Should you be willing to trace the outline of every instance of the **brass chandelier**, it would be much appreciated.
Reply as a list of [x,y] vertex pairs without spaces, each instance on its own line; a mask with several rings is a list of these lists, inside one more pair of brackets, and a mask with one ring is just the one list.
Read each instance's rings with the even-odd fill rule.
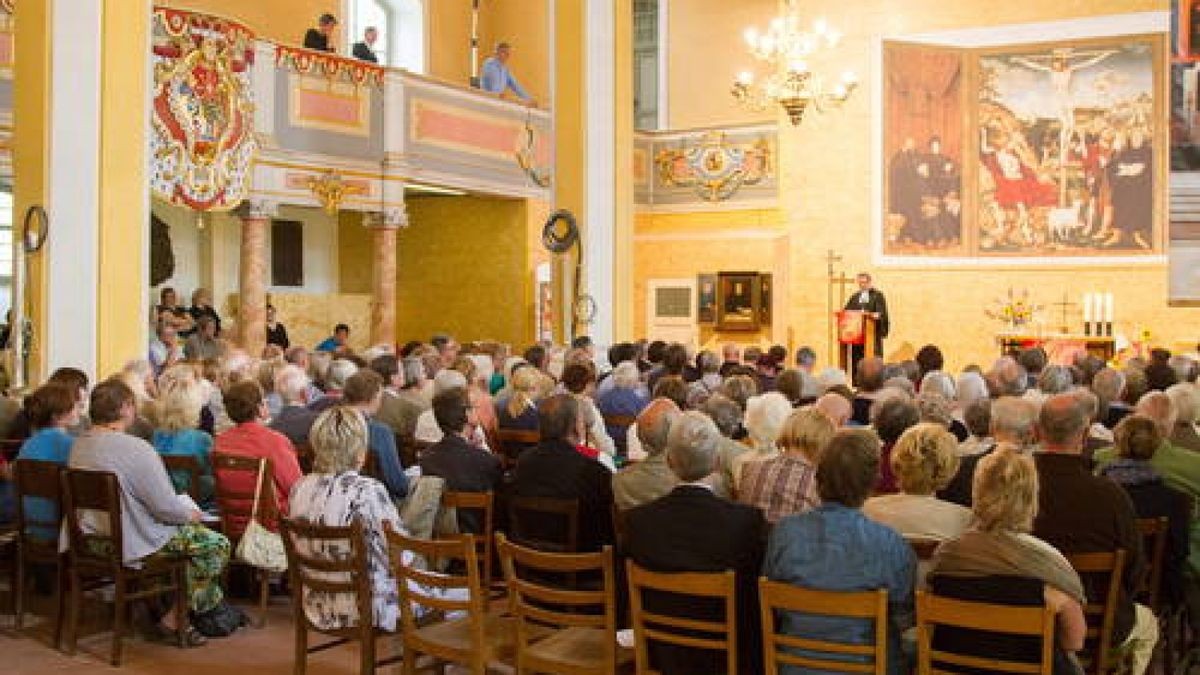
[[796,0],[786,0],[784,13],[772,20],[765,32],[752,27],[745,30],[744,36],[750,53],[758,63],[756,69],[766,71],[758,81],[753,70],[745,70],[738,75],[732,87],[732,94],[739,103],[753,110],[763,111],[775,104],[783,108],[794,126],[798,126],[810,105],[820,110],[842,105],[859,84],[854,74],[847,70],[831,84],[811,69],[810,57],[822,51],[836,47],[843,34],[830,27],[824,19],[816,19],[809,30],[803,29]]

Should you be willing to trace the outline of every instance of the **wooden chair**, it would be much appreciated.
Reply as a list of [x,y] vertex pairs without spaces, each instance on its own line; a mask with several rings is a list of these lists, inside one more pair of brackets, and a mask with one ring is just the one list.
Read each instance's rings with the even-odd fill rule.
[[1146,605],[1158,616],[1160,611],[1159,604],[1168,531],[1168,518],[1164,517],[1139,519],[1135,522],[1139,532],[1143,539],[1143,550],[1149,553],[1149,567],[1143,581],[1139,596],[1143,598]]
[[307,475],[312,472],[315,455],[314,451],[311,445],[307,443],[301,443],[295,445],[298,463],[303,473]]
[[500,427],[497,432],[499,446],[498,451],[507,466],[514,465],[519,457],[526,449],[536,446],[540,441],[540,432],[535,430],[506,428]]
[[1087,626],[1084,649],[1079,652],[1078,657],[1087,672],[1102,675],[1116,669],[1119,664],[1114,662],[1113,646],[1112,642],[1116,608],[1121,597],[1121,584],[1127,553],[1121,549],[1111,552],[1076,554],[1065,555],[1066,559],[1080,576],[1086,578],[1107,577],[1107,588],[1099,599],[1091,597],[1083,609]]
[[[515,651],[515,623],[512,618],[488,613],[486,588],[480,575],[480,562],[477,558],[478,540],[472,535],[433,541],[414,539],[389,529],[386,534],[391,560],[391,567],[399,588],[402,629],[404,674],[415,673],[417,653],[428,654],[438,660],[466,665],[474,675],[484,675],[490,662],[512,663]],[[464,575],[433,572],[421,567],[433,568],[436,560],[458,559],[464,562]],[[448,621],[430,622],[418,619],[416,607],[428,609],[427,616],[464,611],[465,617]],[[423,589],[442,591],[460,590],[466,592],[467,599],[448,599]],[[403,560],[406,552],[425,560],[425,565]]]
[[915,537],[905,537],[913,551],[919,561],[931,561],[936,550],[942,542],[941,540]]
[[[308,655],[355,641],[360,641],[360,675],[370,675],[375,669],[401,661],[399,655],[379,660],[376,655],[376,638],[389,633],[375,628],[373,624],[372,594],[365,537],[362,525],[357,519],[348,526],[322,526],[281,518],[280,528],[288,560],[288,568],[295,622],[294,675],[305,675]],[[305,591],[353,597],[358,619],[357,624],[342,629],[322,629],[312,624],[305,610],[303,600]],[[307,636],[310,631],[334,637],[329,641],[309,648]]]
[[[120,667],[122,658],[122,638],[125,631],[125,617],[130,601],[170,594],[176,608],[188,608],[184,558],[154,555],[145,558],[138,569],[125,567],[120,492],[117,476],[109,472],[66,469],[61,472],[61,496],[70,539],[68,572],[70,595],[66,633],[67,653],[75,654],[79,619],[83,591],[112,584],[114,588],[114,607],[111,664]],[[95,511],[109,534],[97,534],[83,528],[79,513],[80,509]],[[179,645],[184,647],[188,622],[179,619],[177,634]]]
[[375,452],[369,450],[366,454],[363,466],[360,471],[361,475],[366,476],[380,480],[382,475],[380,470],[378,456]]
[[[24,623],[26,586],[30,564],[53,566],[54,572],[53,604],[55,611],[53,618],[53,647],[58,648],[61,641],[63,624],[65,615],[67,562],[65,553],[59,553],[59,535],[62,513],[62,482],[60,474],[65,467],[55,462],[22,459],[13,463],[16,510],[15,551],[15,568],[13,590],[16,631],[21,632]],[[40,499],[53,506],[54,515],[50,520],[27,513],[26,498]]]
[[[635,657],[638,674],[658,675],[658,671],[651,669],[648,643],[652,641],[686,648],[724,652],[726,660],[726,673],[738,673],[737,640],[737,621],[735,599],[735,573],[731,570],[714,573],[656,573],[641,568],[631,560],[626,560],[632,624],[635,638]],[[643,595],[645,591],[665,593],[693,598],[716,599],[723,602],[723,620],[703,620],[648,610]]]
[[[616,641],[616,613],[612,547],[606,546],[600,552],[560,554],[540,552],[511,542],[501,533],[497,533],[496,544],[512,600],[509,607],[516,620],[516,672],[573,675],[610,675],[633,660],[633,651],[619,648]],[[598,589],[578,590],[549,585],[540,580],[548,576],[572,576],[587,573],[599,574],[602,579]]]
[[410,434],[405,434],[395,433],[394,436],[399,458],[404,467],[408,467],[416,465],[419,461],[419,457],[416,450],[416,439]]
[[[765,673],[778,673],[781,665],[836,672],[885,674],[887,670],[887,590],[883,589],[853,593],[806,589],[786,583],[771,581],[764,577],[759,579],[759,590],[763,640]],[[781,612],[795,612],[817,615],[868,619],[874,622],[875,638],[873,644],[861,645],[782,634],[776,630],[776,611]],[[812,655],[798,655],[782,649],[784,648],[804,650]],[[837,660],[833,657],[859,657],[857,661]]]
[[200,481],[201,471],[198,461],[194,456],[186,455],[161,455],[162,461],[172,481],[178,491],[177,478],[183,476],[186,480],[186,487],[184,491],[198,504],[201,498],[200,493]]
[[[514,496],[509,498],[509,535],[512,540],[528,547],[547,552],[570,553],[578,550],[579,540],[579,500],[542,497]],[[562,539],[552,539],[545,535],[549,528],[537,526],[562,521]]]
[[[244,530],[249,521],[255,497],[254,487],[237,489],[230,484],[231,475],[243,474],[242,483],[251,486],[258,485],[258,473],[261,465],[263,469],[262,491],[259,497],[259,522],[269,524],[276,523],[278,518],[278,505],[273,478],[272,464],[269,459],[220,453],[213,453],[212,458],[215,480],[215,497],[220,516],[221,530],[230,541],[231,551],[236,551]],[[255,627],[265,627],[270,593],[270,572],[247,564],[238,559],[236,555],[230,555],[229,564],[247,567],[258,580],[259,590],[258,606],[259,617],[255,622]]]
[[493,569],[492,565],[493,553],[494,519],[494,492],[465,492],[445,491],[442,496],[441,506],[445,509],[465,510],[479,512],[481,531],[473,532],[476,552],[476,559],[484,588],[491,588],[493,579]]
[[[957,672],[954,667],[1013,673],[1051,675],[1053,668],[1053,659],[1055,616],[1053,608],[1045,605],[1028,607],[983,603],[946,598],[922,591],[917,591],[918,675],[927,675]],[[938,626],[1040,638],[1040,658],[1037,663],[1021,662],[961,654],[933,648],[933,637]]]

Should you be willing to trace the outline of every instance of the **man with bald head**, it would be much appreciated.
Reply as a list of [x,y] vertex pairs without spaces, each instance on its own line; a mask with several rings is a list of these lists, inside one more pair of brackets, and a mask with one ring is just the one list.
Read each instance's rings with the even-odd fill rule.
[[642,448],[646,453],[645,459],[624,468],[613,477],[613,495],[618,509],[623,511],[652,501],[670,492],[676,483],[676,478],[667,465],[665,452],[668,435],[672,423],[681,413],[677,405],[669,399],[659,398],[651,402],[637,417],[636,432]]
[[836,429],[848,426],[852,413],[852,405],[846,397],[839,394],[830,392],[823,395],[815,402],[814,407],[831,421]]
[[1038,416],[1038,406],[1027,399],[1010,396],[1006,396],[993,401],[990,408],[990,434],[995,443],[988,451],[962,458],[956,476],[938,494],[938,498],[968,507],[972,506],[972,488],[975,471],[980,461],[1001,445],[1013,446],[1027,453],[1032,452],[1036,442],[1036,424]]
[[732,343],[728,343],[722,346],[722,363],[719,369],[719,374],[723,377],[727,377],[732,370],[741,366],[741,348],[737,345]]
[[[627,553],[636,565],[658,573],[735,571],[740,672],[761,672],[761,651],[757,626],[757,578],[762,566],[767,530],[762,512],[756,508],[727,501],[714,495],[706,480],[718,464],[721,433],[710,418],[699,412],[692,411],[676,416],[666,440],[666,461],[679,482],[666,496],[628,511]],[[725,672],[723,653],[651,643],[651,657],[658,671],[666,675]],[[648,593],[642,598],[649,610],[699,620],[719,620],[724,615],[719,604]]]
[[[1130,499],[1123,489],[1110,479],[1093,476],[1081,455],[1090,420],[1080,398],[1069,393],[1051,396],[1042,405],[1037,424],[1040,448],[1035,457],[1039,480],[1039,505],[1032,533],[1065,554],[1113,552],[1119,549],[1126,551],[1126,560],[1121,582],[1122,592],[1116,611],[1113,632],[1114,645],[1127,645],[1132,654],[1134,675],[1143,675],[1158,637],[1158,622],[1148,608],[1134,603],[1144,567],[1140,534],[1136,526],[1136,513]],[[1083,578],[1088,598],[1104,597],[1105,591],[1094,578]]]
[[1101,421],[1107,428],[1112,429],[1123,418],[1132,413],[1132,407],[1123,401],[1126,387],[1126,377],[1121,371],[1106,367],[1097,372],[1093,377],[1092,384],[1092,390],[1099,400]]

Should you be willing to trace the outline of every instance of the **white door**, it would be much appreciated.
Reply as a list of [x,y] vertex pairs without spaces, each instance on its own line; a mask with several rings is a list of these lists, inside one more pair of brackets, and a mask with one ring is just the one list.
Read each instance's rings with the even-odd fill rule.
[[698,336],[696,298],[697,291],[695,278],[689,279],[650,279],[647,283],[647,339],[681,343],[694,348],[698,346]]

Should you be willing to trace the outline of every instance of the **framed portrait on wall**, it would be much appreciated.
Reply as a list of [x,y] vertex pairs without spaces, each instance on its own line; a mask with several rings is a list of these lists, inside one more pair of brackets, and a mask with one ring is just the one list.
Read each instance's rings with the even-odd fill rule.
[[700,274],[697,278],[697,289],[698,299],[697,303],[698,317],[698,323],[711,324],[716,321],[717,291],[717,274]]
[[760,275],[755,272],[722,272],[718,274],[717,295],[717,329],[724,331],[757,331],[760,325],[761,297]]

